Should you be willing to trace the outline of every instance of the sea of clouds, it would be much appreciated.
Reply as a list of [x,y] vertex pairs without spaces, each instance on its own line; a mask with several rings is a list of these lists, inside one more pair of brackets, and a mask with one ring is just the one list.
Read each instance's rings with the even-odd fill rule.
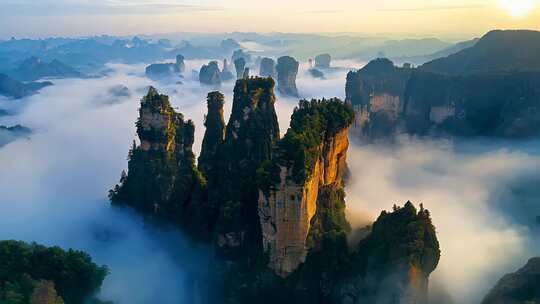
[[[205,61],[187,61],[186,76],[181,81],[155,82],[144,77],[144,65],[111,64],[107,75],[99,78],[54,80],[55,85],[42,90],[40,94],[20,100],[0,100],[0,107],[14,111],[15,115],[0,118],[0,125],[22,124],[35,132],[28,138],[19,138],[0,149],[0,209],[0,239],[16,239],[88,251],[97,263],[109,265],[111,273],[105,280],[100,297],[117,303],[193,303],[191,277],[199,272],[207,271],[208,249],[188,242],[177,229],[150,224],[129,210],[111,208],[107,200],[107,193],[118,181],[121,171],[127,168],[127,152],[136,136],[135,125],[140,99],[151,85],[169,96],[173,106],[196,124],[196,138],[194,150],[198,154],[204,132],[203,122],[206,111],[206,95],[210,89],[199,84],[194,73]],[[411,199],[415,204],[423,203],[431,212],[441,245],[442,255],[440,265],[432,277],[433,286],[452,295],[456,303],[477,303],[500,276],[523,265],[527,258],[538,254],[538,227],[535,216],[539,215],[540,145],[539,141],[523,142],[496,142],[484,140],[457,142],[408,138],[393,146],[351,144],[348,158],[352,176],[347,189],[348,214],[353,226],[360,227],[374,220],[381,211]],[[325,81],[309,77],[307,63],[302,64],[297,84],[303,98],[344,97],[345,76],[349,68],[359,68],[361,63],[341,60],[333,65],[343,67],[327,72]],[[278,97],[276,105],[282,135],[286,132],[292,112],[299,99]],[[233,82],[227,82],[220,89],[226,96],[224,119],[228,120],[232,101]],[[124,86],[129,89],[129,94],[116,95],[116,88]]]

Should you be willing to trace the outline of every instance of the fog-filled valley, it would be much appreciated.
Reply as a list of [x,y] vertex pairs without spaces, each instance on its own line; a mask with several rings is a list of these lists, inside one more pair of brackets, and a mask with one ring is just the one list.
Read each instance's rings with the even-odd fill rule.
[[[186,58],[184,77],[152,80],[145,75],[145,69],[151,62],[174,62],[174,55],[164,59],[142,63],[106,63],[87,77],[47,78],[31,79],[54,83],[19,98],[0,97],[0,108],[10,115],[0,115],[0,126],[22,125],[32,131],[18,136],[0,134],[0,209],[0,240],[19,240],[86,251],[97,265],[107,265],[109,272],[98,294],[99,299],[119,304],[132,303],[201,303],[200,291],[221,301],[221,294],[213,294],[220,282],[209,279],[215,270],[209,266],[215,258],[212,244],[193,240],[188,233],[172,223],[145,216],[126,206],[112,206],[107,195],[127,168],[128,151],[133,144],[142,145],[136,134],[141,100],[151,87],[168,96],[172,107],[195,124],[193,151],[197,158],[201,153],[207,114],[207,94],[215,89],[224,94],[224,116],[226,122],[232,111],[236,78],[223,81],[218,88],[199,83],[199,68],[215,58]],[[422,134],[400,134],[390,141],[364,141],[351,134],[345,182],[346,216],[354,231],[375,222],[383,210],[391,211],[409,200],[421,210],[428,209],[440,246],[440,260],[429,281],[429,303],[479,303],[503,275],[516,271],[540,251],[540,139],[535,136],[527,138],[508,138],[484,136],[445,137]],[[296,84],[299,96],[286,96],[276,91],[275,109],[281,138],[287,133],[293,112],[300,99],[347,98],[345,88],[349,71],[363,68],[368,63],[360,55],[353,58],[334,60],[321,78],[314,77],[312,63],[301,59]],[[438,45],[431,48],[397,57],[403,58],[440,51],[452,45]],[[252,52],[269,45],[242,43],[243,48]],[[258,75],[258,66],[250,62],[250,75]],[[364,52],[374,58],[379,46]],[[283,50],[276,48],[265,54],[275,55]],[[349,239],[350,247],[355,246],[355,240]]]

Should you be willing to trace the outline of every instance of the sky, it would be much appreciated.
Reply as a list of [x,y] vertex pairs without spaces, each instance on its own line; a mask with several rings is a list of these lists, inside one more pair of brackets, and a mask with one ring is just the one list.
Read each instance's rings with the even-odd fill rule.
[[102,34],[125,35],[182,32],[299,32],[308,33],[315,32],[334,33],[341,32],[410,37],[415,36],[434,36],[443,38],[453,36],[477,36],[493,29],[540,29],[540,0],[364,0],[274,0],[270,1],[242,0],[19,0],[0,0],[0,38],[18,37],[79,36]]

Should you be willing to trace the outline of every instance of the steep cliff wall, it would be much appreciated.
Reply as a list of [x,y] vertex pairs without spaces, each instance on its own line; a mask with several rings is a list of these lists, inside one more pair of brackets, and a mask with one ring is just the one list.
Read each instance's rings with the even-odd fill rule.
[[208,176],[209,184],[209,199],[212,205],[219,209],[219,215],[217,221],[217,240],[218,252],[226,259],[238,260],[245,256],[258,256],[261,252],[260,228],[257,215],[257,203],[256,171],[262,162],[270,159],[272,148],[279,137],[279,127],[275,110],[274,81],[270,78],[251,77],[237,80],[234,90],[234,97],[231,115],[227,125],[223,144],[219,148],[217,158],[218,167],[213,175]]
[[[263,246],[269,257],[269,267],[279,275],[285,277],[294,271],[305,259],[308,252],[307,240],[311,222],[317,211],[319,190],[324,186],[341,187],[346,165],[346,153],[348,146],[348,129],[354,116],[352,112],[338,100],[322,101],[303,101],[292,117],[291,127],[283,140],[279,142],[271,163],[259,171],[260,178],[267,178],[261,183],[266,185],[259,191],[259,214],[263,235]],[[270,177],[277,170],[279,171],[278,176]],[[311,137],[311,141],[304,140],[305,137]]]
[[349,72],[346,85],[347,102],[353,106],[356,116],[352,134],[358,139],[365,142],[390,139],[396,134],[403,133],[418,135],[453,136],[492,136],[518,138],[540,135],[540,71],[515,71],[486,74],[446,75],[427,72],[422,69],[413,69],[397,68],[387,59],[376,59],[357,72]]
[[225,129],[225,123],[223,115],[224,95],[219,92],[209,92],[207,99],[207,109],[208,109],[204,124],[206,128],[201,148],[201,153],[198,159],[198,168],[207,176],[210,174],[214,167],[215,160],[217,156],[218,149],[223,142]]
[[398,130],[398,120],[403,108],[405,91],[408,80],[412,72],[412,69],[401,68],[395,67],[393,63],[389,60],[380,58],[372,61],[363,68],[357,71],[348,72],[346,86],[346,101],[352,105],[356,113],[356,118],[353,128],[353,133],[357,138],[367,142],[382,139],[387,139],[393,136]]
[[419,71],[412,76],[408,84],[405,96],[404,117],[407,132],[414,134],[446,134],[462,136],[495,136],[516,138],[534,136],[540,134],[540,72],[519,72],[458,76],[448,76]]
[[[129,205],[146,215],[179,225],[190,236],[212,245],[216,260],[211,266],[222,287],[216,291],[226,303],[360,303],[360,299],[374,299],[382,289],[392,290],[393,299],[422,299],[427,287],[427,278],[438,262],[438,245],[428,212],[422,209],[418,213],[411,203],[391,213],[382,213],[372,230],[356,250],[351,251],[346,241],[351,228],[345,217],[345,195],[343,177],[345,173],[349,129],[354,121],[354,112],[349,105],[337,99],[302,101],[292,114],[290,128],[281,140],[275,107],[274,82],[271,78],[250,77],[236,80],[232,112],[226,127],[223,118],[223,95],[217,91],[209,93],[207,103],[206,129],[198,169],[193,155],[194,125],[172,109],[167,97],[151,89],[141,102],[137,130],[141,144],[135,145],[130,152],[128,172],[122,175],[121,182],[109,193],[113,204]],[[394,103],[382,101],[373,103],[374,108],[385,110],[396,108]]]

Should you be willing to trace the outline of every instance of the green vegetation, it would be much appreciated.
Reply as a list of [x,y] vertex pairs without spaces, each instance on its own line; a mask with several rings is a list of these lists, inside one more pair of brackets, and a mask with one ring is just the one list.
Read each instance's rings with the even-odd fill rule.
[[68,304],[81,304],[95,295],[99,289],[108,271],[107,267],[96,265],[87,253],[70,249],[66,251],[58,247],[48,247],[16,241],[0,241],[0,304],[18,304],[29,303],[31,294],[40,280],[52,281],[60,297]]
[[191,120],[185,121],[182,114],[174,111],[170,104],[168,96],[159,94],[154,88],[150,88],[147,95],[141,100],[141,106],[137,123],[137,132],[141,143],[138,147],[134,141],[128,157],[128,172],[122,174],[119,184],[110,191],[109,196],[112,203],[119,205],[126,204],[146,214],[151,214],[161,218],[165,218],[182,224],[185,211],[197,191],[202,191],[206,186],[206,180],[195,164],[195,156],[192,150],[194,139],[195,126]]
[[428,274],[432,272],[437,266],[440,256],[439,244],[436,235],[435,228],[432,224],[429,211],[425,209],[420,204],[420,211],[416,209],[411,202],[407,202],[403,207],[394,207],[393,212],[389,212],[383,211],[373,225],[371,234],[360,242],[357,249],[357,266],[361,267],[363,272],[369,269],[374,270],[383,270],[386,268],[394,266],[405,261],[411,266],[414,266]]
[[322,144],[325,139],[329,139],[339,132],[351,125],[354,119],[354,111],[348,106],[338,99],[334,99],[322,100],[300,101],[300,107],[296,107],[291,117],[290,127],[284,137],[277,144],[279,156],[274,159],[274,165],[266,164],[258,170],[259,174],[258,178],[262,190],[269,190],[268,185],[272,185],[273,181],[280,180],[275,177],[276,170],[273,166],[282,165],[293,169],[293,181],[300,184],[311,176],[315,164],[320,157],[322,152]]

